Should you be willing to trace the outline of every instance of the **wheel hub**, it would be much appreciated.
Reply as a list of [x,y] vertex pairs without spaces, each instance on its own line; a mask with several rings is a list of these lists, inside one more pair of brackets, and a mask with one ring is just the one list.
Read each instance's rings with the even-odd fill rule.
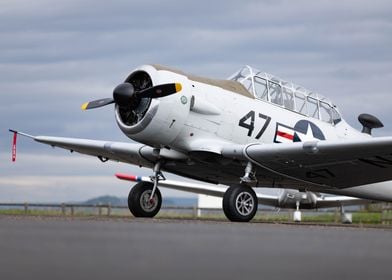
[[153,198],[150,198],[152,190],[147,190],[143,192],[140,198],[140,205],[143,210],[147,212],[151,212],[155,210],[158,204],[157,203],[158,199],[157,194],[156,195],[155,193]]
[[247,192],[242,192],[237,196],[235,205],[238,212],[239,213],[244,216],[251,214],[254,208],[254,200],[251,194]]

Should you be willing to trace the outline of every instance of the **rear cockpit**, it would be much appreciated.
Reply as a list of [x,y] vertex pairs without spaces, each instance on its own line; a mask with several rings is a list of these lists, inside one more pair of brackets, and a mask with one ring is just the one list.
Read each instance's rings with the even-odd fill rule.
[[309,91],[302,87],[286,81],[264,72],[262,72],[249,66],[245,66],[230,77],[229,80],[233,80],[241,83],[249,92],[253,94],[256,99],[262,100],[282,107],[300,114],[327,122],[335,125],[341,121],[341,117],[335,105],[331,103],[328,99],[314,92]]

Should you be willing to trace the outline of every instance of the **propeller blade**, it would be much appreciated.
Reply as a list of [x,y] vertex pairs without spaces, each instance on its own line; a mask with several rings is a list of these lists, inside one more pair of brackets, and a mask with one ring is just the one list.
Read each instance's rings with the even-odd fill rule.
[[82,110],[86,110],[93,109],[101,107],[114,103],[114,100],[111,98],[103,98],[105,99],[101,99],[89,102],[84,103],[81,107]]
[[182,90],[182,85],[179,83],[170,83],[166,84],[163,84],[159,85],[146,89],[137,92],[138,97],[143,98],[158,98],[168,96],[172,94],[176,93]]

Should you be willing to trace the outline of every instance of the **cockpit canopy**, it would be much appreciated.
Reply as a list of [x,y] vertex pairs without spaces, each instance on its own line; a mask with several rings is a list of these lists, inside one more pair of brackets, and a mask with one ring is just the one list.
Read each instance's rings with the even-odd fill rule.
[[341,117],[335,105],[331,103],[328,99],[314,92],[309,91],[302,87],[286,81],[264,72],[262,72],[249,66],[244,66],[244,67],[231,76],[229,80],[237,81],[244,85],[247,90],[254,95],[257,99],[272,103],[303,115],[324,121],[325,122],[336,124],[341,121]]

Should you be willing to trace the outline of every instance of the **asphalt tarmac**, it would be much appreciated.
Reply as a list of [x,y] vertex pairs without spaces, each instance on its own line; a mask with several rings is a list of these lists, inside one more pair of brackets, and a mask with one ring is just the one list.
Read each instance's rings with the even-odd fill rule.
[[392,230],[379,229],[250,223],[246,224],[224,222],[171,220],[129,219],[109,219],[105,220],[0,216],[0,279],[172,279],[357,279],[392,279]]

